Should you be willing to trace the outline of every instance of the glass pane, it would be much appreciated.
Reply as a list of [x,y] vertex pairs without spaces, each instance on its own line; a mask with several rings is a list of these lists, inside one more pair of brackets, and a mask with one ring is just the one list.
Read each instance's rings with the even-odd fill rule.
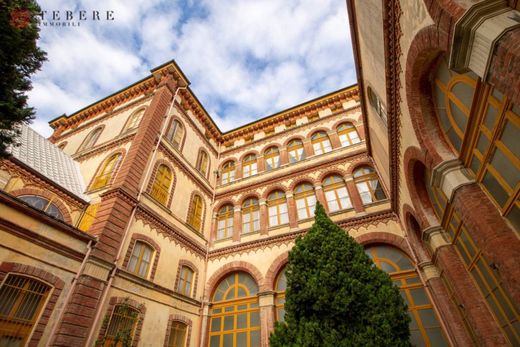
[[449,346],[440,328],[436,328],[432,329],[427,329],[427,334],[430,341],[431,346],[437,346],[441,347],[442,346]]
[[234,316],[225,316],[224,319],[224,330],[230,330],[234,329]]
[[236,346],[239,347],[247,347],[247,333],[243,332],[239,333],[237,333],[236,342]]
[[223,346],[221,347],[234,347],[233,342],[233,334],[225,334],[223,340]]
[[[260,347],[260,331],[258,330],[256,330],[251,332],[250,337],[251,341],[250,342],[250,347]],[[243,347],[241,346],[236,346],[239,347]]]
[[416,306],[421,305],[425,305],[430,303],[426,294],[425,289],[421,287],[421,288],[410,289],[410,292],[413,299],[414,303]]
[[473,101],[474,89],[470,85],[460,82],[462,83],[456,83],[451,90],[452,93],[469,109],[471,109],[472,99]]
[[215,318],[212,318],[211,325],[211,331],[213,332],[220,331],[221,327],[221,318],[219,317]]
[[490,172],[487,172],[484,177],[482,182],[492,196],[500,206],[503,206],[507,200],[509,196],[506,191],[502,188],[498,182],[492,175]]
[[479,139],[477,143],[477,147],[481,154],[485,154],[488,148],[490,143],[486,136],[482,133],[481,132]]
[[237,317],[237,329],[246,328],[247,326],[247,314],[245,313],[241,314],[240,313]]
[[502,151],[498,147],[495,152],[491,161],[491,165],[497,170],[512,190],[516,186],[520,179],[520,172],[516,166],[514,165],[512,161],[508,159]]
[[210,339],[210,347],[221,347],[219,346],[220,344],[220,336],[211,336]]
[[518,230],[520,230],[520,209],[516,203],[515,203],[512,208],[508,215],[506,216],[513,226],[515,228]]
[[432,309],[423,309],[418,311],[420,317],[422,322],[425,327],[437,327],[440,325],[439,324],[436,318]]
[[520,129],[510,121],[507,119],[504,130],[501,137],[501,141],[516,157],[520,159],[520,147],[518,144],[518,140],[520,136]]
[[491,131],[492,131],[496,120],[497,113],[497,109],[493,106],[490,104],[489,103],[487,110],[484,123],[486,128]]
[[255,327],[260,325],[260,321],[259,312],[251,312],[250,317],[250,325],[251,327]]

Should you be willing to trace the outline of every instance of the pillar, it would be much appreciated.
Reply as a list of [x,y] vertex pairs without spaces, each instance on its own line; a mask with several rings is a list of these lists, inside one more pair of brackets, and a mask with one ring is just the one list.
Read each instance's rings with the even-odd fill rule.
[[286,194],[288,210],[289,225],[291,229],[297,229],[298,227],[298,221],[295,202],[294,197],[292,192],[287,192]]
[[266,201],[267,200],[263,198],[259,200],[259,205],[260,225],[260,235],[264,235],[268,234],[268,210]]
[[348,192],[352,205],[354,209],[357,213],[364,212],[364,207],[360,196],[352,176],[348,175],[344,177],[344,178]]
[[270,291],[268,292],[263,292],[259,293],[260,320],[261,324],[261,347],[269,347],[269,337],[274,328],[275,315],[275,311],[274,292]]
[[232,237],[233,241],[240,241],[240,236],[242,227],[241,210],[241,206],[235,206],[234,208],[233,223],[233,235]]

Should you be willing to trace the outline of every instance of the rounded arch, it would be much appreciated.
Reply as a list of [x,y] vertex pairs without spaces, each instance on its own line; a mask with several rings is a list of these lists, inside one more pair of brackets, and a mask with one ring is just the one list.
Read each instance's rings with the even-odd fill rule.
[[87,190],[94,190],[91,188],[96,178],[107,161],[108,160],[119,153],[121,156],[121,158],[118,164],[114,169],[114,171],[107,185],[107,186],[111,184],[114,180],[116,176],[119,169],[122,165],[126,155],[126,149],[122,148],[117,148],[119,149],[114,150],[104,157],[98,165],[96,169],[95,173],[91,179],[87,187]]
[[266,151],[274,147],[275,148],[280,152],[282,147],[283,146],[276,142],[269,142],[268,144],[263,147],[260,151],[260,154],[261,152],[263,156],[264,155]]
[[220,166],[220,170],[223,170],[224,166],[229,163],[233,163],[233,166],[236,170],[236,165],[237,161],[236,158],[228,158],[224,160]]
[[265,279],[265,285],[268,290],[274,290],[275,283],[279,273],[286,266],[288,262],[289,251],[287,251],[277,256],[270,266],[266,274]]
[[213,293],[220,281],[227,275],[234,272],[241,271],[245,272],[252,276],[259,288],[259,292],[267,290],[266,288],[263,277],[260,271],[253,265],[247,262],[243,261],[233,261],[233,262],[226,264],[217,270],[208,280],[205,287],[204,298],[205,300],[209,300],[213,295]]
[[341,177],[344,181],[344,176],[347,175],[347,172],[338,168],[334,168],[334,169],[326,171],[320,174],[317,179],[317,183],[322,184],[326,177],[333,175],[337,175]]
[[65,223],[72,224],[72,219],[70,214],[70,210],[66,204],[57,196],[49,191],[30,187],[26,187],[9,192],[10,195],[17,197],[28,195],[32,195],[44,198],[52,202],[58,208],[62,215]]
[[[188,207],[187,211],[186,220],[189,226],[190,224],[190,217],[194,217],[198,214],[196,213],[197,208],[196,203],[194,207],[195,198],[198,196],[202,204],[200,215],[201,216],[200,225],[199,232],[203,232],[206,218],[204,218],[205,214],[207,213],[206,206],[206,202],[202,194],[202,193],[197,190],[196,190],[191,193]],[[192,222],[196,221],[197,220],[193,219]]]
[[268,186],[264,193],[262,194],[262,198],[267,199],[268,195],[275,191],[281,191],[285,193],[283,194],[287,194],[288,190],[289,189],[280,184],[273,184],[275,185]]
[[246,156],[251,155],[251,154],[255,155],[256,159],[258,160],[260,153],[256,150],[249,150],[242,154],[239,159],[238,162],[242,163]]
[[160,166],[166,166],[171,172],[172,178],[168,194],[168,198],[166,202],[166,207],[170,207],[171,205],[173,194],[176,186],[177,174],[173,167],[171,163],[165,159],[158,159],[154,164],[153,170],[148,182],[147,191],[149,194],[151,191],[154,183]]
[[306,134],[306,138],[311,139],[312,136],[319,132],[325,132],[327,136],[330,139],[329,131],[332,129],[325,127],[321,126],[323,127],[314,128],[310,129]]
[[354,171],[355,171],[361,167],[366,166],[368,166],[375,170],[377,172],[373,164],[370,160],[369,158],[364,158],[360,160],[349,165],[346,171],[346,174],[349,175],[353,175]]
[[245,201],[250,198],[254,198],[260,201],[261,197],[258,193],[254,192],[247,192],[249,193],[242,195],[244,196],[240,198],[239,203],[238,201],[239,206],[242,206]]
[[341,125],[345,123],[348,123],[352,125],[356,128],[356,132],[358,130],[357,120],[350,116],[352,116],[353,115],[349,115],[346,117],[336,121],[332,126],[333,131],[337,131],[337,128]]
[[[182,137],[180,140],[180,143],[178,143],[178,150],[182,152],[185,142],[187,135],[187,128],[184,120],[180,118],[180,117],[176,115],[172,115],[167,128],[165,136],[166,136],[167,140],[170,134],[170,129],[171,127],[174,123],[176,121],[179,123],[183,130]],[[173,136],[172,138],[168,140],[173,142]]]
[[[142,119],[146,111],[147,107],[146,105],[143,105],[139,107],[132,112],[130,114],[127,118],[121,132],[123,133],[132,129],[135,129],[135,127],[129,128],[130,122],[133,121],[133,117],[134,117],[137,115],[142,111],[143,113],[140,117],[139,123]],[[138,125],[138,124],[136,124],[136,128]]]
[[130,240],[125,257],[123,263],[123,267],[127,268],[129,262],[135,245],[137,241],[142,242],[148,245],[154,249],[153,263],[151,264],[149,272],[149,276],[150,280],[153,280],[156,272],[159,259],[161,251],[161,248],[157,242],[147,235],[139,233],[133,233]]
[[291,136],[283,142],[283,147],[286,148],[291,141],[295,140],[299,140],[303,143],[305,139],[305,137],[301,135],[293,135],[295,136]]
[[214,213],[218,213],[219,210],[226,205],[230,205],[234,207],[233,208],[235,207],[235,203],[233,202],[231,198],[226,198],[215,205],[214,210],[213,208]]
[[415,254],[417,257],[419,264],[425,262],[431,261],[431,257],[429,252],[422,240],[422,230],[424,230],[420,223],[415,216],[415,212],[410,205],[404,203],[403,208],[403,217],[406,233],[407,231],[408,238]]
[[295,187],[301,184],[306,184],[304,183],[310,184],[313,188],[314,191],[315,189],[315,184],[318,182],[310,177],[304,177],[306,178],[297,179],[292,182],[288,189],[291,191],[294,191]]
[[358,243],[364,247],[375,244],[386,244],[391,245],[397,248],[406,254],[410,259],[414,259],[411,251],[404,237],[398,236],[398,235],[386,232],[369,232],[358,236],[354,238]]
[[439,57],[449,51],[448,43],[449,39],[446,33],[439,31],[437,27],[432,25],[421,30],[415,35],[408,52],[407,61],[405,72],[406,86],[406,96],[408,105],[408,109],[415,135],[419,143],[421,148],[428,152],[431,156],[435,165],[446,159],[454,158],[454,155],[443,134],[438,123],[434,108],[433,99],[433,94],[431,82],[431,71],[435,71],[439,61]]
[[77,150],[76,153],[83,151],[87,147],[95,146],[99,138],[103,132],[105,128],[105,124],[100,124],[102,125],[94,126],[92,130],[88,132],[88,133],[83,140]]

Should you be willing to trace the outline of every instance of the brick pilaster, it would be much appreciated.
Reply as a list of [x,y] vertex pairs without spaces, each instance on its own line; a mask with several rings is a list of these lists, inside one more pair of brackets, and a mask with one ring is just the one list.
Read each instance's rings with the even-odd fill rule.
[[361,198],[353,180],[352,176],[344,177],[346,184],[346,185],[348,192],[352,205],[356,212],[363,212],[364,210],[363,204]]
[[299,227],[298,226],[298,221],[295,202],[294,197],[292,192],[288,192],[286,195],[287,199],[288,215],[290,229]]
[[259,202],[260,208],[259,206],[260,222],[260,234],[264,235],[269,233],[268,232],[268,210],[267,206],[266,201],[265,199],[260,199]]
[[241,210],[240,206],[235,206],[234,208],[233,221],[233,241],[240,241],[240,237],[242,226],[241,214]]

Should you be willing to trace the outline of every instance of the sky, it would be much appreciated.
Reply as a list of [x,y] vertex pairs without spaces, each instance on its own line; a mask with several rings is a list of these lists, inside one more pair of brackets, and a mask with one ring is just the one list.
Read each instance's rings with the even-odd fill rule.
[[33,88],[29,93],[29,105],[36,109],[36,118],[31,126],[44,136],[50,136],[52,130],[48,125],[48,121],[62,114],[70,114],[147,76],[153,68],[174,59],[191,82],[190,87],[223,132],[357,82],[355,73],[345,0],[184,0],[170,1],[148,0],[76,0],[39,0],[40,7],[48,13],[59,10],[62,17],[67,10],[72,11],[74,17],[80,16],[78,10],[85,10],[89,19],[92,10],[99,10],[103,19],[105,11],[112,11],[114,20],[82,21],[78,27],[41,27],[39,46],[47,53],[48,60],[32,78]]

